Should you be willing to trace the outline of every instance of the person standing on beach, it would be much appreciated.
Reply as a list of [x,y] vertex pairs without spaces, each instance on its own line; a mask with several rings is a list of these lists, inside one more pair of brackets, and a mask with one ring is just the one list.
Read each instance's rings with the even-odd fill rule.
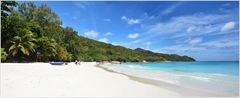
[[77,59],[76,61],[75,59],[75,65],[79,64],[78,63]]

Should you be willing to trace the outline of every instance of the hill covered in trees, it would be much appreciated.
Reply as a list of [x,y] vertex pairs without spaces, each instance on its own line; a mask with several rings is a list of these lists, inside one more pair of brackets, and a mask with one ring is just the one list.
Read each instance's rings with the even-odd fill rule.
[[1,32],[1,60],[11,62],[15,61],[19,62],[26,61],[39,61],[43,62],[50,61],[72,61],[76,60],[87,61],[110,61],[114,60],[123,61],[130,61],[137,62],[145,60],[148,61],[196,61],[192,58],[187,56],[181,56],[173,54],[168,54],[156,53],[146,50],[138,48],[133,50],[133,49],[126,48],[121,46],[117,46],[97,41],[77,35],[79,34],[70,27],[62,27],[61,24],[62,23],[57,14],[52,11],[46,4],[42,4],[42,5],[38,7],[32,2],[24,2],[18,3],[11,1],[1,1],[1,25],[2,23]]

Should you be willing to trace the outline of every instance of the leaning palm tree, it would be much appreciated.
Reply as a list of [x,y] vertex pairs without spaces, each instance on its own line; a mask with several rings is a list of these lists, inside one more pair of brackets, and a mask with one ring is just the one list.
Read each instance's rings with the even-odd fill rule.
[[25,55],[29,56],[31,52],[34,52],[35,51],[34,47],[35,49],[35,39],[32,32],[26,29],[20,30],[23,32],[21,32],[10,41],[11,45],[9,49],[10,54],[14,57],[19,53]]

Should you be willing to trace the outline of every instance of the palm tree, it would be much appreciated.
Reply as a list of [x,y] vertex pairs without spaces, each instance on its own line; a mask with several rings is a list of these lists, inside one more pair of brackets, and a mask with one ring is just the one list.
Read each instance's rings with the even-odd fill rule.
[[[37,40],[38,48],[40,48],[42,50],[41,53],[41,55],[42,53],[45,60],[50,56],[55,56],[57,53],[56,49],[57,47],[56,48],[57,44],[56,41],[54,39],[50,39],[47,37],[43,36],[37,39],[39,40]],[[37,59],[39,59],[38,57]]]
[[10,41],[11,43],[11,45],[9,49],[10,54],[14,57],[18,54],[20,53],[21,55],[21,53],[25,55],[29,56],[31,52],[35,52],[35,43],[34,43],[36,39],[34,37],[32,32],[26,29],[22,29],[24,30],[20,30],[22,31]]
[[8,12],[11,12],[11,10],[12,12],[11,7],[13,7],[17,5],[16,1],[1,1],[1,18],[3,19],[7,18],[5,17],[8,16]]

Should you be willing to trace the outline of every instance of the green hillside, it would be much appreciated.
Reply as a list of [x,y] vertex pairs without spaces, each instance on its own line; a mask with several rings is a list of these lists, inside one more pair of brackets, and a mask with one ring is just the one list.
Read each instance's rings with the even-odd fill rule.
[[1,30],[1,60],[11,62],[15,61],[18,62],[26,61],[30,62],[35,61],[39,61],[43,62],[48,61],[72,61],[76,60],[87,61],[110,61],[114,60],[123,61],[132,61],[137,62],[145,60],[148,61],[196,61],[192,58],[187,56],[181,56],[173,54],[168,54],[156,53],[146,50],[138,48],[134,50],[126,48],[121,46],[117,46],[97,41],[77,35],[79,34],[70,27],[63,28],[60,23],[62,23],[57,14],[52,11],[46,4],[42,4],[41,6],[37,7],[34,3],[30,2],[24,2],[18,3],[10,1],[2,1],[1,4],[1,25],[2,23]]

